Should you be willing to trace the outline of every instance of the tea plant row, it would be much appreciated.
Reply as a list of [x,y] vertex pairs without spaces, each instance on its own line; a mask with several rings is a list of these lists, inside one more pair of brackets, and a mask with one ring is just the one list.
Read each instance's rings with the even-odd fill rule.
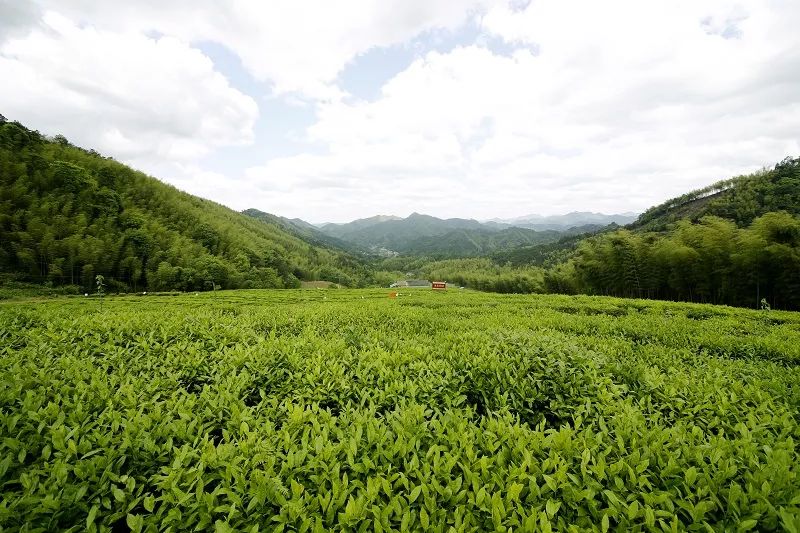
[[800,531],[800,314],[605,298],[410,292],[390,300],[383,291],[241,291],[198,295],[8,302],[0,305],[0,529],[24,531],[180,531],[646,531],[771,530]]

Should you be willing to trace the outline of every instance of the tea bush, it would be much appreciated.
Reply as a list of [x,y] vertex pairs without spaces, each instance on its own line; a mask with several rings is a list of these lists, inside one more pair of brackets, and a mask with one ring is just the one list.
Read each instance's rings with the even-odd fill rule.
[[0,303],[0,529],[12,531],[123,531],[552,531],[800,531],[800,314],[608,298],[412,292],[390,300],[384,291],[225,291],[200,295],[55,299]]

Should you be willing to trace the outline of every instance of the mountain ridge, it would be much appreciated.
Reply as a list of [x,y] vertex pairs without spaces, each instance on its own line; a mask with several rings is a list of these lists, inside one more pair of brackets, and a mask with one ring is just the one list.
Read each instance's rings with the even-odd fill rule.
[[516,217],[506,218],[495,217],[487,219],[455,217],[443,218],[415,211],[405,217],[394,215],[376,215],[368,217],[355,219],[347,222],[327,222],[315,224],[300,218],[288,219],[303,225],[309,225],[319,229],[327,228],[327,231],[335,232],[334,228],[343,229],[349,227],[367,227],[391,220],[402,220],[422,218],[432,218],[445,221],[474,221],[486,226],[501,229],[508,227],[523,227],[527,224],[550,224],[569,227],[575,227],[588,224],[601,224],[606,225],[613,222],[622,225],[634,220],[640,215],[634,211],[610,214],[588,211],[572,211],[564,214],[550,215],[530,214]]
[[510,218],[501,218],[495,217],[486,221],[510,224],[521,223],[557,223],[572,224],[576,220],[594,220],[592,221],[620,218],[633,218],[638,217],[638,213],[632,211],[621,213],[606,214],[601,212],[587,211],[571,211],[567,213],[552,215],[543,215],[534,213]]
[[549,216],[539,216],[540,224],[512,224],[491,220],[482,222],[476,219],[454,217],[445,219],[417,212],[413,212],[405,218],[389,215],[379,215],[340,224],[327,224],[318,228],[323,233],[361,248],[374,251],[390,251],[406,254],[421,254],[439,257],[469,257],[494,253],[499,250],[522,245],[531,245],[551,243],[564,236],[576,234],[575,228],[581,228],[580,233],[599,231],[610,224],[631,221],[631,215],[608,215],[584,212],[574,212],[563,215]]

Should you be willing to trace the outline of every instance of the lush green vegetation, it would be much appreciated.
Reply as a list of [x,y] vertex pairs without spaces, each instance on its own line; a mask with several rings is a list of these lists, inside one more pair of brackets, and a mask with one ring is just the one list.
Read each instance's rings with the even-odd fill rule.
[[[443,220],[415,213],[405,219],[378,217],[318,229],[299,220],[290,220],[254,210],[239,213],[185,193],[94,152],[72,146],[63,137],[50,140],[15,123],[0,123],[0,277],[4,289],[0,296],[17,294],[17,286],[44,285],[46,293],[92,293],[96,275],[104,276],[109,291],[193,291],[220,288],[269,288],[298,287],[301,281],[324,280],[352,287],[384,285],[408,276],[443,280],[479,290],[509,293],[578,293],[693,301],[757,307],[763,302],[777,308],[800,310],[800,158],[784,160],[769,170],[720,182],[653,207],[626,229],[607,228],[596,235],[565,236],[565,232],[540,232],[462,219]],[[381,246],[407,252],[406,256],[382,261],[367,256],[359,246]],[[484,253],[490,258],[444,259]]]
[[90,290],[96,275],[104,275],[111,291],[146,290],[207,290],[217,286],[225,288],[250,287],[299,287],[299,280],[326,279],[356,285],[370,281],[369,271],[349,254],[315,245],[275,223],[259,221],[210,201],[194,197],[98,154],[72,146],[62,137],[52,141],[15,123],[0,123],[0,272],[16,274],[19,280],[41,284],[74,286],[74,292]]
[[539,268],[513,268],[509,266],[500,266],[485,258],[459,259],[435,261],[423,264],[420,270],[426,278],[445,281],[459,285],[483,291],[506,293],[530,293],[543,292],[544,271]]
[[442,281],[472,289],[490,292],[523,294],[528,293],[543,293],[545,270],[537,267],[515,267],[511,265],[500,265],[487,258],[470,258],[437,260],[426,257],[411,257],[401,256],[384,260],[376,265],[375,280],[383,286],[387,286],[392,282],[410,277]]
[[580,242],[572,258],[547,273],[545,290],[549,291],[672,299],[759,307],[763,298],[769,306],[800,310],[800,158],[787,158],[772,169],[724,181],[669,201],[646,212],[628,229],[591,237]]
[[548,268],[564,262],[571,258],[580,242],[594,235],[615,231],[622,228],[614,223],[599,230],[572,235],[566,234],[554,242],[535,245],[525,245],[496,251],[489,256],[497,264],[519,267],[536,266]]
[[414,213],[404,219],[395,217],[375,217],[357,220],[346,224],[330,224],[322,227],[319,231],[365,249],[383,248],[409,256],[424,256],[438,259],[481,256],[504,250],[509,250],[521,246],[553,242],[566,235],[602,229],[601,225],[586,226],[581,228],[562,227],[557,229],[535,230],[495,222],[483,223],[470,219],[441,219],[431,216]]
[[417,213],[413,213],[405,219],[392,216],[379,216],[361,219],[345,224],[328,224],[319,229],[332,236],[366,247],[383,247],[396,251],[404,251],[418,239],[422,237],[439,236],[454,230],[479,230],[483,228],[482,224],[476,220],[466,219],[442,219]]
[[[422,274],[432,273],[443,279],[453,280],[472,288],[501,292],[538,292],[624,296],[727,304],[757,308],[763,304],[785,309],[800,309],[800,158],[783,160],[774,169],[725,181],[670,201],[643,214],[639,221],[628,228],[577,237],[566,237],[555,243],[504,250],[493,254],[492,261],[480,260],[433,262],[406,261],[405,265]],[[543,274],[537,266],[546,268]]]
[[241,212],[248,216],[280,227],[289,233],[294,234],[306,241],[316,246],[336,249],[356,255],[364,255],[366,251],[358,246],[329,235],[321,231],[314,226],[299,219],[290,219],[282,217],[251,208]]
[[406,291],[393,300],[383,291],[309,291],[223,291],[179,296],[131,296],[0,303],[0,529],[30,531],[61,530],[374,531],[563,531],[798,530],[800,526],[800,314],[594,297],[492,295],[465,291]]
[[660,205],[652,207],[642,214],[632,227],[652,230],[665,229],[672,223],[685,219],[697,221],[706,216],[717,216],[729,219],[741,226],[747,226],[756,218],[770,212],[783,211],[796,215],[800,214],[800,157],[792,158],[788,157],[771,169],[765,169],[756,173],[727,179],[669,200]]
[[748,228],[738,228],[733,221],[707,215],[696,224],[684,219],[666,233],[639,233],[623,230],[590,238],[580,243],[572,259],[548,272],[546,282],[548,291],[642,297],[694,301],[758,307],[763,298],[770,306],[792,309],[800,309],[800,217],[777,211],[756,218]]
[[495,231],[483,229],[479,230],[454,230],[442,235],[417,238],[401,251],[408,254],[429,256],[443,259],[452,258],[484,256],[499,252],[513,250],[521,246],[527,246],[551,243],[566,235],[573,233],[572,229],[559,231],[554,230],[538,231],[523,228],[514,227]]

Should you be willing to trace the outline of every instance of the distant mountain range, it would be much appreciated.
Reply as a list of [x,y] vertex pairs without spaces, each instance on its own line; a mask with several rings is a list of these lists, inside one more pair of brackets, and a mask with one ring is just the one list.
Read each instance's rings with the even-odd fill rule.
[[341,243],[347,243],[352,247],[378,254],[396,253],[445,257],[466,257],[484,255],[519,246],[552,243],[566,236],[588,233],[599,231],[611,224],[626,224],[635,220],[637,215],[629,213],[616,215],[575,212],[564,215],[552,216],[530,215],[513,219],[495,219],[482,222],[472,219],[455,218],[443,219],[414,212],[406,218],[389,215],[380,215],[341,224],[329,223],[315,227],[299,219],[282,219],[285,223],[290,223],[307,232],[316,233],[318,242],[325,242],[320,233],[337,241],[337,248],[344,249]]
[[501,219],[497,218],[489,220],[488,222],[539,230],[562,230],[581,226],[594,225],[605,226],[610,224],[625,225],[636,221],[638,214],[631,212],[608,215],[600,213],[576,211],[561,215],[552,215],[546,216],[533,214],[507,219]]

